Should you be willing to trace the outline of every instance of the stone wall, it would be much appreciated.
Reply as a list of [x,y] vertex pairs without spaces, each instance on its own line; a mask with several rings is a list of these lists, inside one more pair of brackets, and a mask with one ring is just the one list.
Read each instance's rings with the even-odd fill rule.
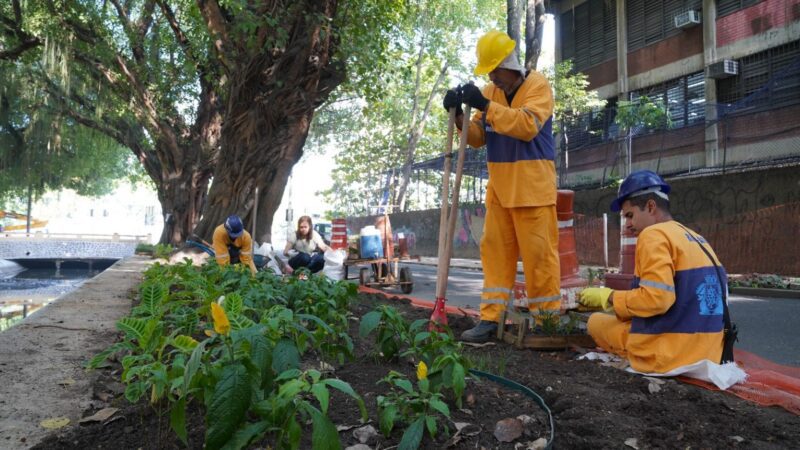
[[133,255],[137,244],[133,242],[99,242],[72,240],[32,239],[2,238],[0,242],[0,259],[18,259],[22,258],[39,259],[62,258],[121,258]]
[[[675,218],[700,233],[711,242],[723,263],[730,273],[758,272],[800,276],[800,229],[800,166],[791,166],[709,176],[688,177],[668,180],[672,187],[671,208]],[[577,191],[574,204],[577,247],[580,264],[603,264],[603,238],[602,215],[608,212],[609,263],[613,266],[618,264],[619,240],[619,218],[607,209],[616,194],[616,188]],[[411,253],[426,256],[436,256],[438,247],[439,209],[391,214],[391,221],[394,233],[402,232],[408,235]],[[465,204],[460,209],[454,239],[454,258],[479,258],[479,244],[486,210],[482,204]],[[362,226],[374,223],[374,217],[348,218],[348,226],[355,234]]]

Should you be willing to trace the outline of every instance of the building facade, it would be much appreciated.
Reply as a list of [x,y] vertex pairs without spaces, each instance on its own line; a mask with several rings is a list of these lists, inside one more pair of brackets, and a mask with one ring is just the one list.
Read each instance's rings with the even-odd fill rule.
[[[629,170],[652,169],[666,175],[673,175],[795,161],[800,158],[800,65],[800,0],[572,0],[551,2],[556,19],[556,61],[571,59],[575,70],[588,74],[590,86],[609,102],[604,109],[582,115],[564,124],[559,164],[560,184],[565,187],[604,184],[613,179],[623,177]],[[627,107],[626,101],[639,99],[644,96],[663,107],[668,117],[661,126],[641,126],[624,129],[614,121],[619,108]]]

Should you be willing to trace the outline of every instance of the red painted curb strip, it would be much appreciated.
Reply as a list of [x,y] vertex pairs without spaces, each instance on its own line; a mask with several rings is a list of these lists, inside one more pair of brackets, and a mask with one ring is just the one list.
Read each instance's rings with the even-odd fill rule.
[[[387,299],[391,299],[392,296],[409,300],[414,306],[432,310],[434,307],[434,302],[421,299],[420,298],[403,295],[392,295],[390,298],[390,294],[378,289],[371,288],[364,286],[358,286],[359,292],[384,295]],[[454,306],[445,305],[445,310],[448,314],[461,315],[475,317],[480,317],[480,311],[472,309],[466,309]]]

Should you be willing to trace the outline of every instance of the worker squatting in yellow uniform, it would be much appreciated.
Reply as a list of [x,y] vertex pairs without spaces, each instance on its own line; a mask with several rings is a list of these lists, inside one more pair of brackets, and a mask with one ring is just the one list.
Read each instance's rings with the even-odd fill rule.
[[240,262],[250,268],[252,274],[256,274],[256,268],[253,260],[252,251],[253,245],[251,235],[246,231],[242,230],[241,235],[233,239],[229,235],[228,231],[223,224],[215,228],[213,236],[212,244],[216,260],[219,265],[225,265]]
[[486,144],[489,176],[486,197],[486,218],[480,247],[484,278],[481,306],[481,320],[497,322],[506,302],[512,298],[518,258],[521,254],[525,273],[527,297],[526,302],[531,311],[545,310],[556,311],[560,309],[560,270],[558,256],[558,233],[556,213],[556,177],[554,161],[555,148],[552,132],[553,96],[547,78],[531,70],[508,105],[505,92],[491,83],[483,89],[483,96],[490,100],[486,113],[480,111],[473,116],[468,135],[468,143],[475,148]]
[[717,261],[723,281],[727,276],[715,254],[704,238],[687,230],[674,220],[649,226],[639,233],[636,249],[634,288],[627,291],[615,290],[613,294],[613,306],[616,317],[608,314],[594,314],[589,317],[588,330],[599,346],[629,359],[633,370],[649,373],[664,373],[676,368],[706,359],[716,363],[720,361],[723,345],[723,299],[721,287],[714,265],[697,243],[702,244]]

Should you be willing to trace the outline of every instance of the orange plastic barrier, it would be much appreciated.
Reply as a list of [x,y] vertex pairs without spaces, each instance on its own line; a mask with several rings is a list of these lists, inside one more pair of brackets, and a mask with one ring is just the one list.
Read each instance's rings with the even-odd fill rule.
[[[568,190],[558,190],[556,207],[559,233],[559,240],[558,244],[560,267],[560,277],[562,300],[561,310],[569,309],[577,307],[577,300],[576,296],[579,291],[588,285],[587,281],[579,276],[579,268],[576,247],[573,206],[574,200],[574,191]],[[518,300],[526,298],[526,288],[524,282],[516,281],[514,287],[514,299]]]
[[[740,349],[734,349],[734,358],[736,362],[748,375],[747,381],[733,386],[726,391],[734,395],[762,406],[778,406],[800,416],[800,368],[785,366],[769,361],[754,354]],[[712,390],[720,390],[710,383],[688,377],[678,377],[681,381]]]
[[346,229],[346,219],[342,218],[332,219],[331,248],[335,250],[338,249],[346,249],[348,245]]

